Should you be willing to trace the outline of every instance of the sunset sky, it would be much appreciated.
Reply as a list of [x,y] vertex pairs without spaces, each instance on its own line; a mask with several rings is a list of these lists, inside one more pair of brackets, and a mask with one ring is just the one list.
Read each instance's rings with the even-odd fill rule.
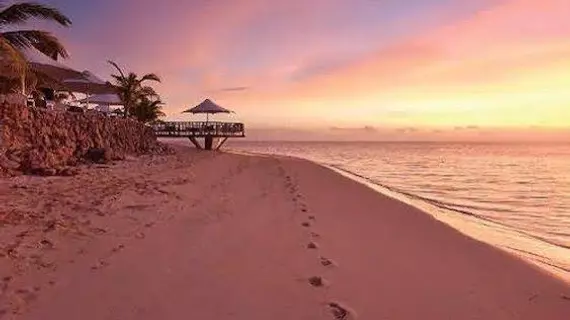
[[239,118],[255,128],[361,128],[360,131],[393,130],[400,132],[428,131],[435,134],[443,130],[505,128],[512,131],[561,130],[570,126],[570,0],[295,0],[281,1],[259,0],[99,0],[95,1],[51,0],[46,2],[58,7],[72,18],[74,25],[69,29],[53,29],[65,42],[72,56],[66,63],[76,68],[90,70],[106,79],[113,70],[105,63],[108,58],[137,73],[156,72],[165,80],[158,88],[167,104],[166,111],[171,119],[187,119],[179,112],[208,97],[237,112]]

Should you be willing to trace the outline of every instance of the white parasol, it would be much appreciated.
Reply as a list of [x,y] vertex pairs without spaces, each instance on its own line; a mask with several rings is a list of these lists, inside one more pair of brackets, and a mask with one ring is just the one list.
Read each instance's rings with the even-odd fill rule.
[[76,101],[82,103],[89,103],[105,105],[123,105],[123,104],[120,98],[117,94],[97,94],[81,100]]

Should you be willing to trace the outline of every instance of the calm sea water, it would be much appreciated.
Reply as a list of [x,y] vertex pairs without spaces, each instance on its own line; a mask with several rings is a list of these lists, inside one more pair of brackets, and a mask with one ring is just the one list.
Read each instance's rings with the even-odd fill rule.
[[339,142],[237,142],[230,145],[230,149],[248,152],[294,156],[304,158],[339,169],[398,198],[421,208],[447,223],[472,236],[503,248],[548,268],[570,280],[570,145],[557,145],[426,143],[389,143],[363,142],[353,143]]

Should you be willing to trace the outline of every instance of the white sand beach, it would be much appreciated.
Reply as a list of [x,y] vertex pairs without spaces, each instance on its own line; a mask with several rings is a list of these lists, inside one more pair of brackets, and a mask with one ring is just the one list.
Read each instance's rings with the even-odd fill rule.
[[503,251],[469,238],[417,209],[382,195],[358,183],[310,162],[298,159],[200,152],[179,145],[177,155],[134,158],[111,165],[95,165],[72,177],[19,177],[0,180],[0,319],[83,319],[87,320],[118,319],[364,319],[568,319],[570,312],[570,287],[552,276]]

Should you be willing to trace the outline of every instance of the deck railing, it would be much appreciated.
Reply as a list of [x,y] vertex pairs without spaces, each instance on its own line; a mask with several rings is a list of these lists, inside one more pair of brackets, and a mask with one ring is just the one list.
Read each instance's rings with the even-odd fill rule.
[[243,123],[202,121],[183,122],[179,121],[172,122],[166,122],[152,125],[156,135],[160,137],[204,137],[208,136],[215,137],[245,137],[245,129]]

